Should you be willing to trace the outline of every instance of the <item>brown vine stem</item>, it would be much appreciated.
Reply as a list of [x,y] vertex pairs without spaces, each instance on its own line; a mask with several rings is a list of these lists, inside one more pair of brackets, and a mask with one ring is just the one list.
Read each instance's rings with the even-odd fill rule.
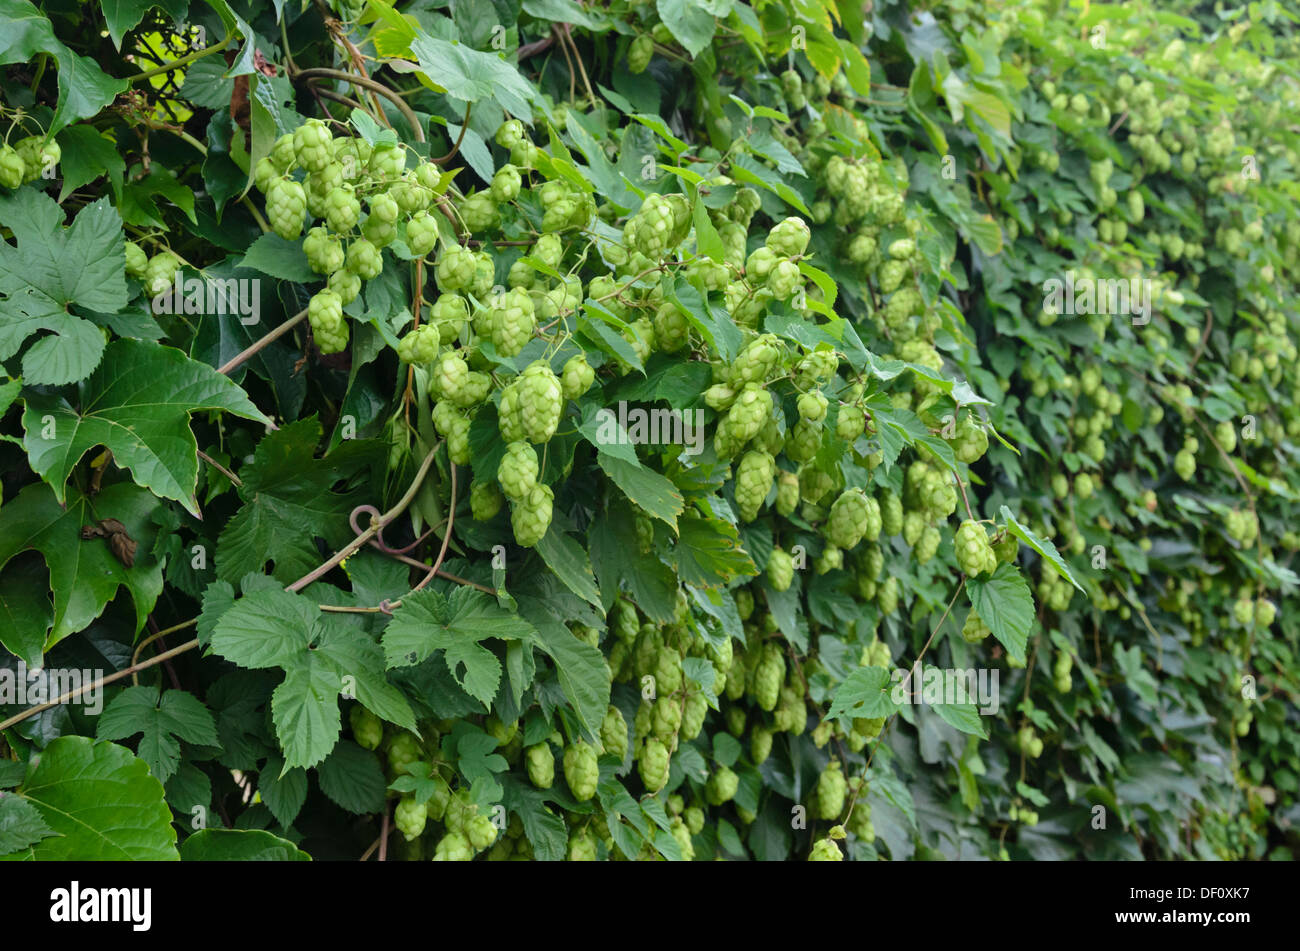
[[554,44],[554,35],[553,33],[542,39],[520,46],[517,53],[517,59],[521,61],[532,56],[544,51]]
[[595,94],[579,51],[572,36],[570,23],[563,23],[562,28],[563,39],[567,40],[582,77],[588,96],[594,108],[599,107],[600,101]]
[[552,36],[558,39],[558,45],[565,58],[568,69],[570,82],[569,85],[569,101],[573,101],[575,97],[575,92],[576,74],[573,66],[573,62],[567,46],[563,41],[560,33],[561,25],[556,24],[552,26]]
[[427,585],[437,574],[445,558],[454,524],[454,516],[457,499],[457,466],[453,463],[449,462],[451,484],[450,489],[450,498],[448,508],[448,516],[439,552],[433,564],[423,579],[412,589],[412,593],[419,591]]
[[355,74],[323,67],[300,70],[295,79],[307,80],[318,77],[345,81],[362,88],[378,93],[393,102],[411,126],[415,137],[420,142],[426,141],[422,127],[412,107],[400,96],[383,83],[373,79]]
[[197,450],[198,457],[216,469],[230,481],[235,487],[242,487],[242,480],[230,470],[216,461],[201,450]]
[[321,88],[311,83],[311,88],[315,94],[347,106],[359,111],[369,113],[369,108],[356,100],[332,90]]
[[0,723],[0,733],[38,713],[76,698],[82,694],[134,674],[140,671],[165,662],[200,645],[197,638],[155,656],[147,660],[131,666],[66,693],[55,700],[30,708]]
[[464,117],[459,135],[449,152],[442,156],[430,160],[433,164],[441,166],[446,164],[452,160],[459,151],[468,130],[468,125],[471,115],[472,103],[467,103]]
[[[453,574],[441,569],[436,572],[436,576],[458,584],[474,588],[485,593],[495,596],[497,592],[491,588]],[[430,567],[426,564],[408,556],[389,552],[389,557],[418,569],[426,571]],[[390,602],[388,606],[394,608],[400,605],[400,600],[396,602]]]
[[[191,619],[158,631],[141,641],[136,647],[132,656],[132,666],[136,666],[140,654],[146,646],[162,637],[174,632],[188,628],[196,624],[199,618],[195,617]],[[133,674],[133,683],[138,683],[138,678]]]
[[218,368],[218,373],[227,374],[255,355],[275,340],[282,336],[307,317],[308,311],[306,308],[274,329]]
[[975,516],[970,506],[963,480],[954,472],[954,479],[960,491],[965,509],[969,517],[972,521],[976,521]]
[[1213,312],[1211,308],[1206,308],[1206,324],[1201,338],[1196,351],[1189,365],[1189,372],[1194,369],[1205,350],[1213,325]]
[[228,34],[220,43],[198,50],[176,60],[162,64],[155,68],[128,77],[124,80],[129,83],[133,83],[182,68],[199,59],[220,51],[230,44],[233,38],[233,34]]
[[345,559],[353,554],[407,508],[414,498],[428,471],[441,444],[441,441],[427,454],[406,492],[394,507],[377,519],[372,518],[371,526],[328,560],[306,575],[286,587],[286,591],[297,592],[330,571]]

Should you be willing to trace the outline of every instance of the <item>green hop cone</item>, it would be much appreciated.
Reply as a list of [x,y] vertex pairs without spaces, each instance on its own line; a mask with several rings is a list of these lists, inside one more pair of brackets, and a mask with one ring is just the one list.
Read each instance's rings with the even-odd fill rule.
[[504,496],[496,483],[475,482],[471,486],[470,496],[472,517],[475,521],[484,522],[491,520],[500,512],[504,502]]
[[574,836],[569,840],[567,857],[568,861],[596,861],[598,857],[597,840],[589,832],[584,832]]
[[507,498],[517,502],[524,500],[536,485],[539,472],[538,458],[535,450],[528,442],[516,441],[508,445],[499,465],[497,477],[503,492]]
[[519,402],[523,431],[528,440],[537,444],[545,443],[554,435],[561,417],[564,400],[561,383],[545,360],[539,359],[528,366],[519,377]]
[[511,515],[512,526],[517,544],[527,548],[533,547],[541,541],[548,531],[552,518],[553,492],[548,486],[537,484],[528,492],[527,496],[513,504]]
[[962,637],[969,643],[977,643],[988,637],[991,631],[973,608],[968,615],[962,629]]
[[130,277],[137,279],[144,277],[148,264],[148,257],[142,248],[134,242],[126,240],[125,245],[126,274]]
[[774,458],[768,453],[758,450],[751,450],[743,456],[737,468],[735,482],[735,496],[741,520],[747,522],[752,521],[758,514],[772,486],[776,469]]
[[674,648],[666,647],[658,651],[654,672],[657,691],[662,694],[669,694],[676,693],[682,686],[682,654]]
[[476,814],[467,819],[465,826],[465,833],[473,849],[477,852],[488,848],[498,836],[498,829],[488,816]]
[[763,427],[772,410],[771,395],[761,386],[754,383],[747,383],[739,393],[728,411],[727,420],[729,433],[738,445],[742,445],[758,434]]
[[898,609],[900,596],[900,585],[897,577],[892,576],[880,584],[877,595],[877,605],[883,614],[888,615],[895,613]]
[[728,767],[720,766],[710,776],[706,784],[705,797],[711,806],[719,806],[734,799],[739,786],[739,776]]
[[383,721],[359,703],[352,707],[349,716],[349,720],[355,742],[364,749],[373,750],[378,748],[383,739]]
[[570,790],[578,801],[590,800],[595,794],[599,778],[598,754],[595,747],[580,739],[566,749],[563,758],[563,766],[565,778]]
[[776,511],[781,515],[787,517],[793,513],[800,503],[800,484],[798,476],[786,470],[780,470],[776,477],[777,491],[775,502]]
[[787,591],[793,582],[794,572],[794,563],[790,554],[778,548],[773,550],[769,557],[766,570],[767,579],[775,591]]
[[838,760],[832,759],[820,775],[815,790],[815,799],[818,817],[825,819],[835,819],[843,812],[847,793],[847,781]]
[[888,537],[898,536],[903,530],[904,514],[901,500],[894,492],[886,490],[880,498],[882,533]]
[[800,395],[797,401],[797,409],[801,418],[810,422],[817,423],[825,419],[828,408],[828,401],[824,394],[818,391],[812,391]]
[[472,251],[462,246],[453,244],[445,249],[438,259],[435,270],[435,275],[439,288],[445,292],[454,292],[468,288],[474,279],[477,262]]
[[690,693],[685,700],[680,731],[680,735],[683,740],[690,740],[700,735],[709,709],[708,702],[702,693]]
[[638,758],[638,773],[646,790],[653,794],[664,788],[669,778],[670,758],[669,750],[662,740],[652,736],[647,738]]
[[497,203],[506,203],[512,201],[519,196],[522,185],[522,179],[519,169],[510,164],[505,164],[498,169],[492,179],[490,187],[491,196]]
[[737,357],[729,370],[727,382],[734,390],[738,390],[748,383],[763,383],[770,377],[780,359],[779,339],[773,334],[764,334],[749,343]]
[[939,529],[933,525],[927,525],[923,531],[914,548],[913,554],[919,564],[925,564],[934,558],[938,551],[942,538]]
[[324,226],[315,226],[308,231],[303,243],[303,247],[310,268],[317,274],[331,274],[344,266],[345,256],[341,241],[337,236],[332,234]]
[[975,577],[986,572],[991,573],[996,569],[998,561],[983,525],[968,518],[960,524],[954,539],[954,548],[959,566],[968,577]]
[[755,701],[759,708],[770,712],[776,708],[786,671],[785,659],[780,647],[769,641],[763,647],[759,661],[755,668],[753,691]]
[[786,456],[796,463],[806,463],[813,459],[821,448],[823,429],[823,424],[801,418],[792,428],[785,441],[784,451]]
[[595,380],[595,371],[589,364],[584,354],[578,354],[567,361],[562,370],[561,379],[562,395],[567,400],[575,400],[587,392]]
[[361,209],[353,187],[349,184],[344,184],[329,191],[324,200],[324,218],[329,227],[335,234],[342,235],[349,234],[359,221]]
[[788,260],[780,260],[773,266],[767,276],[767,286],[776,300],[783,301],[790,300],[802,286],[802,275],[797,264]]
[[553,785],[555,773],[555,765],[554,756],[548,742],[544,741],[529,747],[525,752],[526,769],[530,780],[536,788],[547,789]]
[[266,212],[273,231],[280,237],[289,241],[295,241],[301,233],[306,207],[306,196],[302,185],[290,179],[282,177],[274,180],[268,189],[266,200]]
[[387,759],[390,772],[395,776],[402,775],[407,772],[407,767],[421,758],[422,752],[419,742],[413,734],[406,732],[402,732],[393,736],[389,742],[387,750]]
[[658,348],[664,352],[673,353],[685,346],[689,339],[689,325],[684,315],[671,302],[664,302],[657,310],[653,321],[655,340]]
[[449,832],[440,839],[436,846],[432,861],[469,861],[473,859],[474,851],[468,839],[464,834],[456,832]]
[[611,704],[607,710],[600,729],[600,740],[606,754],[616,757],[620,762],[625,759],[628,747],[628,729],[626,721],[620,709]]
[[394,822],[398,830],[403,834],[407,841],[411,841],[419,837],[424,831],[427,820],[427,805],[409,796],[401,799],[394,811]]
[[367,168],[370,176],[381,181],[395,181],[401,178],[405,170],[406,164],[406,148],[399,143],[395,145],[377,145],[371,153],[367,163]]
[[419,211],[406,222],[406,244],[411,253],[417,257],[423,258],[430,254],[436,245],[438,236],[438,230],[436,220],[426,211]]
[[648,34],[640,34],[634,38],[629,47],[627,65],[628,71],[634,74],[642,73],[647,69],[653,56],[653,38]]
[[344,266],[328,276],[327,288],[339,296],[341,303],[345,306],[355,300],[361,289],[361,278]]
[[346,251],[346,268],[363,280],[370,280],[378,276],[383,267],[381,252],[372,242],[363,237],[353,241]]
[[811,235],[808,225],[800,217],[787,217],[772,228],[765,242],[765,246],[781,257],[792,258],[803,255],[808,246]]
[[512,357],[519,354],[532,336],[536,327],[535,307],[527,291],[521,288],[515,288],[503,295],[492,310],[491,340],[498,353],[506,357]]
[[836,423],[836,434],[838,438],[851,444],[865,432],[865,412],[862,407],[852,404],[847,404],[840,406]]
[[328,289],[323,289],[315,294],[309,301],[308,316],[316,342],[322,353],[327,354],[339,352],[346,348],[348,337],[348,329],[342,311],[342,301],[336,293]]
[[309,119],[294,131],[292,140],[294,159],[298,165],[310,172],[322,169],[329,164],[333,157],[332,137],[325,123],[317,119]]
[[13,148],[7,145],[0,145],[0,185],[11,190],[19,187],[23,182],[26,170],[26,165],[21,155]]
[[843,861],[843,854],[838,844],[832,838],[826,837],[816,841],[809,855],[809,861]]
[[671,742],[673,738],[681,728],[683,713],[682,703],[678,698],[664,693],[653,703],[652,712],[651,728],[653,735],[667,743]]
[[864,537],[874,540],[879,534],[881,518],[878,503],[857,487],[844,491],[831,507],[826,529],[826,535],[831,544],[841,549],[848,550],[855,548]]
[[47,169],[53,169],[61,157],[61,148],[55,140],[43,141],[41,136],[30,136],[18,141],[15,148],[15,153],[23,162],[22,182],[31,182],[45,174]]

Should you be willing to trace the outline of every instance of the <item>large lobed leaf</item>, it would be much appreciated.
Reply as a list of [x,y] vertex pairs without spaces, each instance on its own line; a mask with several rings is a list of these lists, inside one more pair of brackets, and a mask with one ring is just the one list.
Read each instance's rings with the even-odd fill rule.
[[58,500],[63,502],[67,479],[84,454],[98,445],[112,450],[116,464],[130,469],[135,481],[161,497],[180,501],[194,516],[199,514],[195,490],[198,474],[197,444],[189,427],[189,414],[197,410],[224,411],[261,423],[270,423],[239,387],[207,365],[190,359],[181,351],[142,340],[118,339],[108,346],[99,367],[81,387],[76,406],[57,395],[29,393],[26,400],[24,443],[32,468],[51,485]]

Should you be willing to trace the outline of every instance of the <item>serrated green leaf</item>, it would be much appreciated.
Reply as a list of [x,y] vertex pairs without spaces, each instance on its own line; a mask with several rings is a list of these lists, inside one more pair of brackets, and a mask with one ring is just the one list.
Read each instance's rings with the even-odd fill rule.
[[447,650],[467,641],[475,642],[490,637],[509,639],[527,638],[535,632],[527,620],[500,607],[492,596],[468,587],[458,587],[448,597],[427,588],[405,597],[384,631],[382,642],[388,668],[420,664],[436,650]]
[[142,732],[137,754],[148,763],[152,773],[165,784],[178,768],[180,760],[180,741],[207,746],[219,746],[213,716],[198,698],[183,690],[167,690],[159,697],[158,691],[153,687],[138,686],[128,688],[117,695],[100,716],[96,728],[97,738],[103,740],[122,740]]
[[112,450],[115,464],[130,469],[135,482],[162,497],[179,501],[195,516],[200,512],[194,494],[198,473],[197,445],[189,426],[190,413],[201,410],[226,412],[262,423],[269,422],[238,386],[206,365],[188,358],[181,351],[144,340],[120,339],[109,345],[96,372],[81,386],[76,407],[65,398],[51,394],[29,394],[24,415],[25,445],[32,468],[52,486],[59,501],[63,501],[67,479],[84,454],[98,445]]
[[890,693],[890,672],[882,667],[868,666],[855,669],[837,689],[826,715],[827,719],[881,718],[891,716],[898,708]]
[[142,860],[178,860],[172,814],[165,801],[163,785],[149,773],[148,765],[117,744],[69,735],[56,739],[40,753],[39,761],[16,793],[37,809],[54,835],[0,859],[101,861]]
[[1052,568],[1082,593],[1086,593],[1073,576],[1068,566],[1060,555],[1054,543],[1037,535],[1018,521],[1005,505],[1000,507],[999,514],[1009,532],[1038,552]]
[[642,465],[633,465],[602,450],[597,451],[597,463],[633,503],[650,515],[663,521],[676,530],[678,517],[684,509],[684,503],[681,493],[672,482],[662,475]]
[[600,592],[597,587],[590,559],[577,540],[561,531],[553,521],[548,531],[536,548],[547,565],[569,589],[588,602],[599,608],[602,604]]
[[[162,566],[147,553],[153,550],[157,529],[151,518],[159,503],[149,492],[127,482],[106,487],[92,500],[72,488],[61,507],[46,484],[36,482],[24,488],[17,497],[0,507],[0,570],[19,552],[33,550],[41,552],[49,572],[48,588],[42,581],[41,592],[53,591],[53,617],[40,610],[23,610],[11,616],[25,627],[0,629],[0,643],[32,664],[39,664],[38,642],[48,649],[97,618],[123,585],[129,590],[136,609],[136,633],[142,627],[163,589]],[[100,538],[81,538],[81,528],[109,516],[121,522],[138,545],[136,559],[130,568],[119,561],[106,541]]]
[[1035,621],[1035,610],[1029,587],[1017,568],[1008,564],[1001,564],[991,577],[968,578],[966,584],[973,606],[990,631],[1017,661],[1024,661],[1027,642]]
[[345,810],[357,814],[377,813],[384,808],[386,783],[378,755],[349,741],[339,741],[327,758],[317,767],[316,774],[323,793],[336,804]]
[[262,830],[230,829],[204,829],[188,837],[179,849],[182,861],[272,861],[276,862],[293,861],[311,861],[311,856],[297,848],[292,842]]

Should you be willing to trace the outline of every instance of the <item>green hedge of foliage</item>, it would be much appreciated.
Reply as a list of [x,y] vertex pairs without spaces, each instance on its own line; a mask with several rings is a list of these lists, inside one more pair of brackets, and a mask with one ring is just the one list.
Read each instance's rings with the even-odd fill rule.
[[1296,185],[1297,19],[1278,4],[975,2],[431,0],[280,4],[0,2],[0,229],[0,478],[0,853],[16,858],[805,859],[1291,858],[1298,778],[1293,465],[1300,429],[1293,304],[1300,240]]

